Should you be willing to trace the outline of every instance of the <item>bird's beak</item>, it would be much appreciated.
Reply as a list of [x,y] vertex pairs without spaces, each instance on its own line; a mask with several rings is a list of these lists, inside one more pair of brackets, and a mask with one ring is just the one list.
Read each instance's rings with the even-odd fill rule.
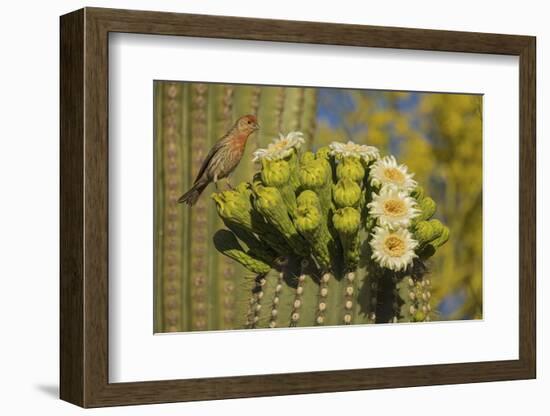
[[255,123],[254,126],[254,130],[259,130],[260,128],[259,124]]

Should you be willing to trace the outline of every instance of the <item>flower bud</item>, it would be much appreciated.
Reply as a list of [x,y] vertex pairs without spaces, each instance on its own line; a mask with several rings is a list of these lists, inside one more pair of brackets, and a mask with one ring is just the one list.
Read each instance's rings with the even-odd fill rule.
[[358,182],[362,181],[365,175],[365,170],[360,160],[360,159],[352,157],[344,157],[337,166],[336,171],[338,179],[346,178],[350,179],[354,181]]
[[295,222],[296,227],[300,233],[305,234],[310,234],[314,232],[320,225],[322,219],[322,215],[320,209],[314,205],[299,205],[297,211],[297,218]]
[[425,197],[419,202],[418,207],[421,212],[419,216],[415,219],[418,221],[427,220],[431,218],[434,214],[436,209],[436,204],[434,200],[429,197]]
[[299,176],[300,182],[306,189],[316,189],[322,187],[327,181],[326,168],[322,162],[327,162],[322,160],[314,160],[302,166],[299,172]]
[[449,228],[445,226],[442,226],[442,228],[440,236],[430,243],[436,248],[437,248],[441,246],[447,242],[449,238],[450,234]]
[[350,179],[344,177],[338,181],[338,183],[334,186],[333,197],[336,206],[340,208],[345,207],[355,206],[359,203],[361,196],[361,188],[357,183]]
[[250,215],[251,207],[248,190],[246,193],[242,193],[235,190],[212,194],[212,198],[216,203],[218,212],[221,217],[244,225],[251,226],[251,222]]
[[425,244],[430,242],[437,238],[441,233],[441,229],[437,227],[430,221],[421,221],[416,224],[415,228],[414,235],[417,241],[421,244]]
[[319,209],[319,203],[320,205],[319,199],[317,195],[314,191],[308,190],[306,190],[301,192],[299,196],[297,198],[297,206],[300,207],[311,206],[309,205],[314,206]]
[[315,158],[315,154],[309,151],[307,151],[302,154],[300,161],[301,164],[304,165],[314,160]]
[[235,191],[242,195],[246,195],[246,198],[249,198],[251,192],[250,191],[249,184],[245,182],[241,182],[235,187]]
[[289,167],[288,162],[282,159],[272,161],[264,158],[262,161],[262,166],[261,177],[263,182],[266,186],[281,187],[287,183],[290,177],[290,171]]
[[331,151],[330,147],[326,146],[322,146],[324,147],[319,148],[316,153],[316,158],[319,159],[329,160],[331,156]]
[[271,210],[276,209],[284,209],[284,204],[280,193],[277,189],[273,187],[257,186],[255,190],[256,198],[256,207],[261,211]]
[[425,194],[424,188],[419,185],[411,192],[411,196],[415,198],[418,201],[420,201],[424,198]]
[[353,235],[357,233],[360,225],[360,214],[358,210],[354,208],[350,207],[346,207],[337,210],[333,216],[333,222],[336,229],[339,233],[346,235]]

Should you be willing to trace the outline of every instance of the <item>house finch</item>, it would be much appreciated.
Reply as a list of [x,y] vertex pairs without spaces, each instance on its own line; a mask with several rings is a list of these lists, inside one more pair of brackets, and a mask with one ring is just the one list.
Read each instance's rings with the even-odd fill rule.
[[229,176],[238,165],[244,153],[248,137],[259,128],[255,115],[246,115],[239,118],[232,127],[213,147],[209,152],[204,161],[190,190],[181,196],[178,200],[179,203],[186,203],[191,206],[195,204],[201,194],[208,185],[212,182],[216,184],[218,180]]

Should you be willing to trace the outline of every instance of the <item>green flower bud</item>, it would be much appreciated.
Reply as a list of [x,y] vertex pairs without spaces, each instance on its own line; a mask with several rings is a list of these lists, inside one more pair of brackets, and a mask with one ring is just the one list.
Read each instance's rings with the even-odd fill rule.
[[280,192],[277,188],[271,187],[257,186],[255,189],[256,198],[254,203],[257,210],[284,238],[292,249],[299,255],[307,255],[308,251],[307,244],[299,234],[290,218]]
[[[440,236],[442,229],[435,224],[430,221],[421,221],[416,224],[415,228],[414,235],[417,241],[421,244],[425,244],[430,242],[434,240]],[[434,220],[438,222],[436,223],[442,224],[438,220]]]
[[331,256],[328,248],[331,242],[331,238],[325,223],[325,218],[318,204],[302,204],[298,206],[297,213],[297,217],[295,221],[296,228],[300,233],[309,243],[314,256],[321,266],[326,269],[330,268],[330,264]]
[[295,149],[289,156],[284,159],[288,163],[290,175],[289,182],[291,186],[294,191],[300,186],[300,182],[298,177],[298,173],[300,168],[297,154]]
[[327,182],[331,182],[332,180],[332,168],[330,163],[328,160],[321,158],[322,159],[317,159],[318,163],[320,163],[322,166],[324,170],[324,174]]
[[411,196],[415,198],[418,202],[422,200],[424,198],[425,194],[424,188],[422,186],[418,185],[411,193]]
[[249,184],[245,182],[241,182],[236,186],[235,191],[236,191],[241,194],[246,194],[246,197],[249,198],[251,193],[250,190]]
[[450,231],[448,227],[444,226],[442,226],[442,230],[441,231],[440,236],[430,243],[436,248],[437,248],[441,246],[447,242],[450,236]]
[[358,232],[361,221],[361,216],[358,210],[354,208],[350,207],[346,207],[337,210],[333,216],[333,223],[337,231],[341,234],[352,236]]
[[301,164],[304,165],[314,160],[315,158],[315,154],[309,151],[307,151],[302,154],[300,161]]
[[284,207],[282,199],[280,193],[277,189],[273,187],[258,186],[255,188],[256,200],[256,207],[261,211],[283,208]]
[[221,217],[245,226],[250,228],[252,225],[251,217],[250,215],[252,207],[250,201],[249,190],[245,193],[234,190],[213,194],[212,198],[216,203],[218,212]]
[[361,182],[364,178],[365,174],[365,170],[360,160],[360,159],[352,157],[345,157],[337,164],[336,172],[338,179],[347,178],[357,182]]
[[429,197],[425,197],[419,202],[418,207],[421,211],[420,215],[414,220],[419,221],[417,222],[430,219],[434,214],[436,209],[436,204],[434,200]]
[[298,208],[305,206],[313,205],[314,206],[318,208],[320,203],[319,199],[317,195],[314,191],[308,190],[306,190],[301,192],[297,199],[297,202]]
[[327,181],[326,170],[324,164],[320,163],[321,161],[314,160],[302,166],[299,172],[299,176],[300,182],[304,188],[309,189],[316,189],[320,188],[325,185]]
[[262,165],[261,178],[263,182],[266,186],[282,187],[284,185],[289,181],[290,175],[290,169],[287,161],[281,159],[272,161],[268,160],[264,158],[262,161]]
[[329,160],[331,156],[330,152],[331,152],[330,148],[328,146],[324,146],[320,148],[319,148],[316,153],[316,158],[319,159]]
[[338,183],[334,186],[333,197],[335,203],[338,208],[356,206],[359,202],[361,198],[361,189],[359,185],[354,181],[350,179],[344,177],[338,181]]
[[319,227],[322,219],[322,215],[320,209],[316,206],[312,204],[307,205],[299,205],[297,212],[297,218],[295,224],[299,232],[305,235],[310,234],[316,231]]

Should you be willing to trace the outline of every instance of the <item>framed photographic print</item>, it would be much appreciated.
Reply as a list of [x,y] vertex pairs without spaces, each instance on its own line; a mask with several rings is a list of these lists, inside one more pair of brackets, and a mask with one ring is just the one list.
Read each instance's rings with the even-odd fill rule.
[[536,372],[535,285],[535,37],[89,8],[61,16],[61,398],[84,407],[170,402],[535,378]]

